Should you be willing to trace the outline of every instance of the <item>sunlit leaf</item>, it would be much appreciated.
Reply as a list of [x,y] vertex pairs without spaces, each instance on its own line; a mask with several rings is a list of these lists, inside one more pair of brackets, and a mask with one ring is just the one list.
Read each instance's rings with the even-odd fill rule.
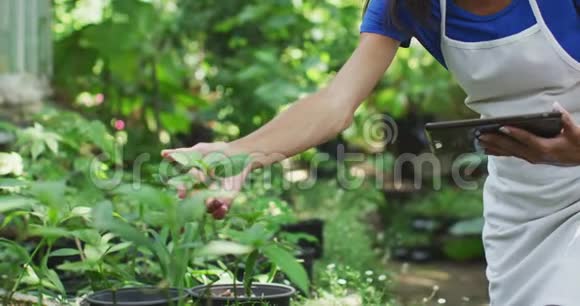
[[304,268],[296,259],[292,254],[284,249],[275,245],[269,245],[261,249],[261,250],[267,258],[281,270],[288,278],[288,279],[304,292],[306,293],[308,292],[309,282],[308,276]]
[[28,183],[25,181],[17,179],[7,178],[0,178],[0,188],[7,187],[23,187],[27,185]]
[[36,141],[31,144],[31,151],[32,159],[35,160],[45,151],[45,147],[43,143],[39,141]]
[[50,269],[43,269],[43,276],[50,282],[52,286],[56,289],[62,294],[66,294],[66,291],[58,275],[54,270]]
[[37,236],[51,238],[56,238],[69,237],[73,235],[73,233],[65,228],[45,226],[36,225],[32,224],[29,229],[29,234],[33,236]]
[[14,210],[26,210],[31,208],[35,202],[33,199],[23,197],[15,196],[2,196],[0,199],[0,213],[3,213]]
[[170,154],[171,158],[176,162],[184,166],[192,166],[197,163],[197,161],[201,160],[203,158],[202,154],[196,151],[186,151],[188,152],[183,151],[179,152],[179,151]]
[[108,253],[106,254],[118,252],[125,249],[126,249],[132,245],[134,243],[130,242],[120,242],[122,243],[118,243],[109,248],[106,253]]
[[91,262],[85,261],[79,261],[75,262],[68,262],[58,265],[57,267],[59,270],[77,272],[94,271],[98,271],[98,266],[95,264]]
[[228,177],[235,176],[241,173],[248,166],[250,161],[248,155],[238,155],[229,157],[210,164],[210,171],[217,177],[223,178]]
[[203,248],[199,252],[200,255],[205,256],[213,256],[236,255],[241,255],[249,253],[253,250],[253,248],[245,245],[230,241],[211,241]]
[[58,257],[65,256],[63,257],[70,256],[75,256],[80,254],[79,250],[75,249],[67,248],[63,248],[54,251],[49,254],[49,256],[54,257]]

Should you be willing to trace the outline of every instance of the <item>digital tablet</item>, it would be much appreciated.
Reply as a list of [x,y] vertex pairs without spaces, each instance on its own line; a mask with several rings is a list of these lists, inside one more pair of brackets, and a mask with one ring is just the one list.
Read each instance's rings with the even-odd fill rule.
[[563,127],[562,122],[562,114],[558,112],[550,112],[548,113],[543,113],[515,116],[480,119],[462,120],[431,123],[426,124],[425,128],[427,136],[429,140],[432,152],[436,154],[457,154],[482,152],[477,140],[477,136],[483,134],[490,133],[503,134],[498,130],[503,126],[510,126],[522,129],[541,137],[548,138],[553,138],[560,134]]

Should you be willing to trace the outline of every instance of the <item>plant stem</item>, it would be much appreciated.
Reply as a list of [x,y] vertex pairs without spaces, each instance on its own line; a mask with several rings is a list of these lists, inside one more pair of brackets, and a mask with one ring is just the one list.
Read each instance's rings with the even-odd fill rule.
[[43,237],[37,246],[32,253],[28,261],[23,267],[22,271],[19,273],[18,277],[11,290],[6,297],[7,298],[7,302],[11,301],[13,296],[17,289],[23,276],[27,266],[31,263],[33,259],[36,254],[44,244],[45,242],[45,237],[44,239]]
[[233,281],[234,299],[235,305],[238,305],[239,301],[238,303],[237,285],[237,278],[239,266],[239,259],[237,258],[235,262],[234,273],[233,277]]

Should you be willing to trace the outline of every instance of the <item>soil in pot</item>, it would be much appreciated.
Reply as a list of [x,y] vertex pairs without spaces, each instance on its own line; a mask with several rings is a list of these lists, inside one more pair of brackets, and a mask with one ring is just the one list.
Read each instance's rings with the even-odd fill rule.
[[296,293],[295,289],[289,286],[278,284],[254,284],[252,287],[252,296],[249,297],[245,295],[245,291],[242,284],[238,284],[234,290],[233,284],[219,284],[221,285],[199,286],[191,289],[191,293],[195,306],[232,306],[236,305],[251,306],[290,306],[291,297]]
[[121,306],[170,306],[177,305],[180,300],[190,299],[185,292],[170,288],[171,289],[163,289],[152,287],[144,287],[142,288],[125,288],[115,290],[109,289],[93,293],[86,298],[87,304],[91,306],[108,306],[112,305]]

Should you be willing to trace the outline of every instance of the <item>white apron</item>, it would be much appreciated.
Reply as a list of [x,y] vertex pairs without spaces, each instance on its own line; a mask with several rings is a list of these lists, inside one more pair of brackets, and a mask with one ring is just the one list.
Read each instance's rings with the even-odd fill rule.
[[[532,165],[522,160],[509,157],[489,157],[489,175],[484,188],[484,214],[486,219],[483,236],[488,264],[487,274],[490,284],[489,290],[492,306],[537,306],[556,305],[579,306],[580,300],[580,167],[560,167],[548,165]],[[448,68],[468,95],[466,104],[484,117],[502,116],[551,111],[553,102],[558,101],[580,122],[580,64],[561,47],[545,24],[536,0],[530,0],[537,23],[528,29],[511,36],[491,41],[479,42],[460,42],[446,36],[447,0],[441,0],[441,46]]]

